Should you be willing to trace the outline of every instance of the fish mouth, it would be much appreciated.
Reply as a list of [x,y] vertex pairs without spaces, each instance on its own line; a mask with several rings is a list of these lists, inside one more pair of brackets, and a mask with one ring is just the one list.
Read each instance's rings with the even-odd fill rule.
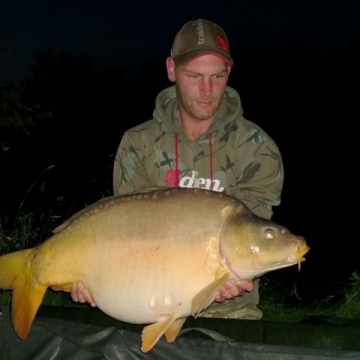
[[297,262],[299,272],[301,269],[301,262],[303,262],[307,259],[304,258],[304,256],[310,249],[310,247],[304,242],[302,242],[298,247],[296,253],[291,257]]

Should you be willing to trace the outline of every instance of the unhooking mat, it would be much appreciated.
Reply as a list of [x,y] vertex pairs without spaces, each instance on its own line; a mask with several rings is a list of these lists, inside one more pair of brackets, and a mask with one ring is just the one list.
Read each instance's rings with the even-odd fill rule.
[[[12,326],[8,307],[2,307],[0,318],[0,360],[7,360],[135,360],[139,359],[156,360],[210,360],[214,359],[235,360],[268,360],[313,359],[319,360],[342,359],[360,359],[360,352],[335,349],[324,349],[242,342],[236,341],[213,330],[204,328],[184,328],[174,343],[169,344],[162,338],[149,353],[143,354],[140,350],[140,326],[133,331],[125,330],[115,326],[103,326],[37,315],[31,327],[30,333],[26,340],[20,340],[15,333]],[[188,335],[194,331],[200,336],[192,337]],[[310,335],[303,332],[302,337]]]

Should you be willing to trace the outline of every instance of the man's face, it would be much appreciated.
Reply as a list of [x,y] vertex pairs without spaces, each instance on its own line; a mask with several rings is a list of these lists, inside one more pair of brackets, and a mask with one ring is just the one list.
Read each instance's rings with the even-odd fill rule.
[[168,75],[170,80],[176,82],[179,105],[189,116],[196,120],[206,120],[213,119],[221,104],[231,67],[221,58],[215,55],[207,54],[194,59],[184,65],[174,65],[172,74],[168,65]]

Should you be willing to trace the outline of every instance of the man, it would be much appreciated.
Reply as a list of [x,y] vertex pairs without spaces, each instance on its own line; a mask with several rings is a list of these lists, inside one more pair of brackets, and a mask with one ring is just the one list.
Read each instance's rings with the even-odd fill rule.
[[[175,37],[170,56],[166,60],[167,73],[169,80],[176,84],[158,93],[152,119],[125,132],[118,149],[114,166],[113,179],[114,195],[124,194],[148,187],[161,186],[195,187],[223,191],[243,201],[256,215],[270,219],[272,215],[272,207],[279,205],[283,181],[283,166],[280,153],[275,143],[260,127],[244,118],[240,100],[238,93],[227,85],[233,61],[230,55],[227,36],[221,27],[209,20],[199,19],[185,24]],[[228,282],[219,291],[213,304],[200,315],[206,317],[259,319],[263,316],[257,306],[259,301],[258,280],[233,283]],[[88,301],[92,306],[96,306],[81,282],[73,286],[71,295],[73,300],[83,302]]]

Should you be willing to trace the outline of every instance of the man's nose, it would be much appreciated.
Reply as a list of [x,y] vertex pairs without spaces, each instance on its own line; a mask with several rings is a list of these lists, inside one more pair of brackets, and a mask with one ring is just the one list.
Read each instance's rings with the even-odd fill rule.
[[207,96],[211,96],[212,92],[212,87],[211,80],[209,79],[203,78],[201,84],[201,91],[203,95]]

